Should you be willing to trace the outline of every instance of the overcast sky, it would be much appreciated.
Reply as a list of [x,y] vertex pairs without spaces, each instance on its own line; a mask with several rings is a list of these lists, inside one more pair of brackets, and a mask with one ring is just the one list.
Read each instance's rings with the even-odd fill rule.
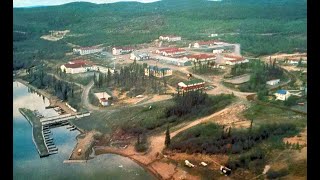
[[13,7],[22,7],[35,6],[52,5],[59,5],[72,2],[82,1],[95,3],[99,4],[104,3],[111,3],[123,1],[135,1],[143,3],[148,3],[157,1],[159,0],[13,0]]

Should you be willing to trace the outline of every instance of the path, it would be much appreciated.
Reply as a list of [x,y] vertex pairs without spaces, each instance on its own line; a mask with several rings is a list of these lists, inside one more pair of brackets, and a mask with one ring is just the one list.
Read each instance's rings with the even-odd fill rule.
[[88,109],[89,110],[93,111],[94,110],[100,110],[99,107],[97,107],[93,105],[89,102],[89,94],[90,90],[93,86],[94,85],[94,81],[92,80],[88,85],[84,86],[83,85],[79,83],[73,82],[63,79],[57,75],[56,74],[48,73],[48,74],[53,76],[59,80],[64,81],[69,83],[73,83],[81,88],[82,88],[81,101],[82,106]]

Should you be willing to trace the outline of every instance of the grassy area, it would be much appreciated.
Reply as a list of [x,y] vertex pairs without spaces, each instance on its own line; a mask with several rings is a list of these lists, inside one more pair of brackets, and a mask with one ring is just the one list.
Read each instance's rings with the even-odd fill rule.
[[77,83],[82,84],[84,86],[85,86],[90,83],[91,80],[93,80],[93,76],[94,72],[85,72],[87,73],[73,74],[66,74],[66,77],[65,75],[66,80]]
[[192,72],[196,74],[209,75],[220,75],[224,73],[226,71],[218,68],[209,69],[202,73],[197,72],[199,71],[195,72],[194,71],[194,67],[191,67],[187,69],[189,70],[187,71]]
[[252,120],[253,120],[253,125],[255,126],[259,126],[264,124],[277,123],[289,123],[294,124],[298,127],[300,128],[304,128],[306,126],[307,122],[307,116],[296,113],[288,110],[288,111],[274,107],[267,106],[255,104],[253,104],[250,108],[246,110],[243,114],[247,119]]
[[32,127],[32,135],[36,146],[40,155],[40,156],[44,156],[48,155],[48,152],[46,147],[44,143],[44,140],[42,135],[42,131],[41,127],[42,127],[39,117],[38,119],[31,110],[24,108],[19,108],[19,110],[22,114],[28,120]]
[[96,106],[99,106],[100,105],[99,100],[94,94],[92,90],[90,90],[89,95],[88,99],[89,97],[89,101],[92,105]]
[[[73,122],[82,129],[89,130],[93,130],[95,129],[103,133],[111,132],[113,130],[120,127],[129,132],[133,131],[137,128],[141,128],[154,132],[161,131],[165,129],[165,124],[169,123],[173,126],[178,124],[184,121],[190,121],[205,116],[221,109],[228,105],[233,101],[232,97],[216,96],[208,97],[213,100],[214,103],[204,106],[200,106],[197,108],[192,110],[192,112],[187,114],[180,117],[176,116],[171,116],[168,118],[166,118],[166,114],[169,109],[175,107],[176,103],[173,99],[154,103],[142,106],[128,107],[123,107],[120,109],[114,109],[113,107],[109,107],[107,111],[101,112],[94,112],[91,116],[74,121]],[[151,106],[151,109],[148,107]]]

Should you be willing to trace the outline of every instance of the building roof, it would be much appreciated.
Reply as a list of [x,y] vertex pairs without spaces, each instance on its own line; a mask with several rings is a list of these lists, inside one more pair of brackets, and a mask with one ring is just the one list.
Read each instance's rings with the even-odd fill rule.
[[109,101],[105,98],[100,98],[100,101],[102,102],[106,102]]
[[67,63],[63,65],[67,68],[73,68],[88,67],[94,65],[94,63],[92,63],[92,62],[80,59],[76,60],[70,61]]
[[230,61],[232,62],[245,60],[246,59],[240,56],[228,55],[224,55],[224,57],[228,58],[232,58],[232,60],[227,60]]
[[199,79],[195,79],[193,80],[181,82],[178,83],[178,86],[185,87],[197,85],[204,84],[205,82],[203,80]]
[[213,58],[217,57],[215,55],[201,54],[193,54],[195,55],[191,55],[185,56],[189,59],[202,59]]
[[125,47],[115,46],[117,47],[112,47],[116,49],[127,50],[134,50],[134,48],[132,47]]
[[89,65],[93,65],[94,63],[90,61],[79,59],[77,60],[69,61],[68,64],[78,64]]
[[171,35],[160,35],[163,37],[167,37],[172,38],[179,37],[181,36]]
[[279,90],[275,93],[286,95],[284,94],[287,94],[287,91],[285,90]]
[[69,63],[63,65],[67,68],[75,68],[86,67],[89,65],[81,64],[67,64]]
[[161,52],[168,52],[166,53],[170,52],[172,52],[181,51],[179,50],[186,51],[184,50],[179,48],[173,47],[169,48],[163,48],[158,50]]
[[94,93],[95,95],[99,100],[103,99],[107,99],[113,97],[106,92],[101,92],[99,93]]
[[134,52],[132,53],[136,56],[143,57],[149,56],[149,54],[144,52]]
[[75,49],[86,50],[99,49],[103,49],[103,47],[95,46],[90,46],[92,47],[87,47],[73,48]]
[[208,41],[200,41],[195,43],[198,43],[200,45],[207,45],[214,44],[216,42],[220,42],[222,41],[214,40],[210,40]]
[[266,82],[280,81],[280,79],[273,79]]
[[171,53],[180,52],[184,52],[185,50],[184,49],[176,48],[166,48],[168,49],[159,50],[162,52]]

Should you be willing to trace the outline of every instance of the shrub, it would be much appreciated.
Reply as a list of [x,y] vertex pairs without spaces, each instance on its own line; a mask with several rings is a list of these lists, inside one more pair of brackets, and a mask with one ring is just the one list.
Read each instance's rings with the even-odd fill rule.
[[285,176],[289,174],[289,171],[286,169],[282,169],[278,171],[270,170],[267,172],[267,178],[270,179],[275,179]]

